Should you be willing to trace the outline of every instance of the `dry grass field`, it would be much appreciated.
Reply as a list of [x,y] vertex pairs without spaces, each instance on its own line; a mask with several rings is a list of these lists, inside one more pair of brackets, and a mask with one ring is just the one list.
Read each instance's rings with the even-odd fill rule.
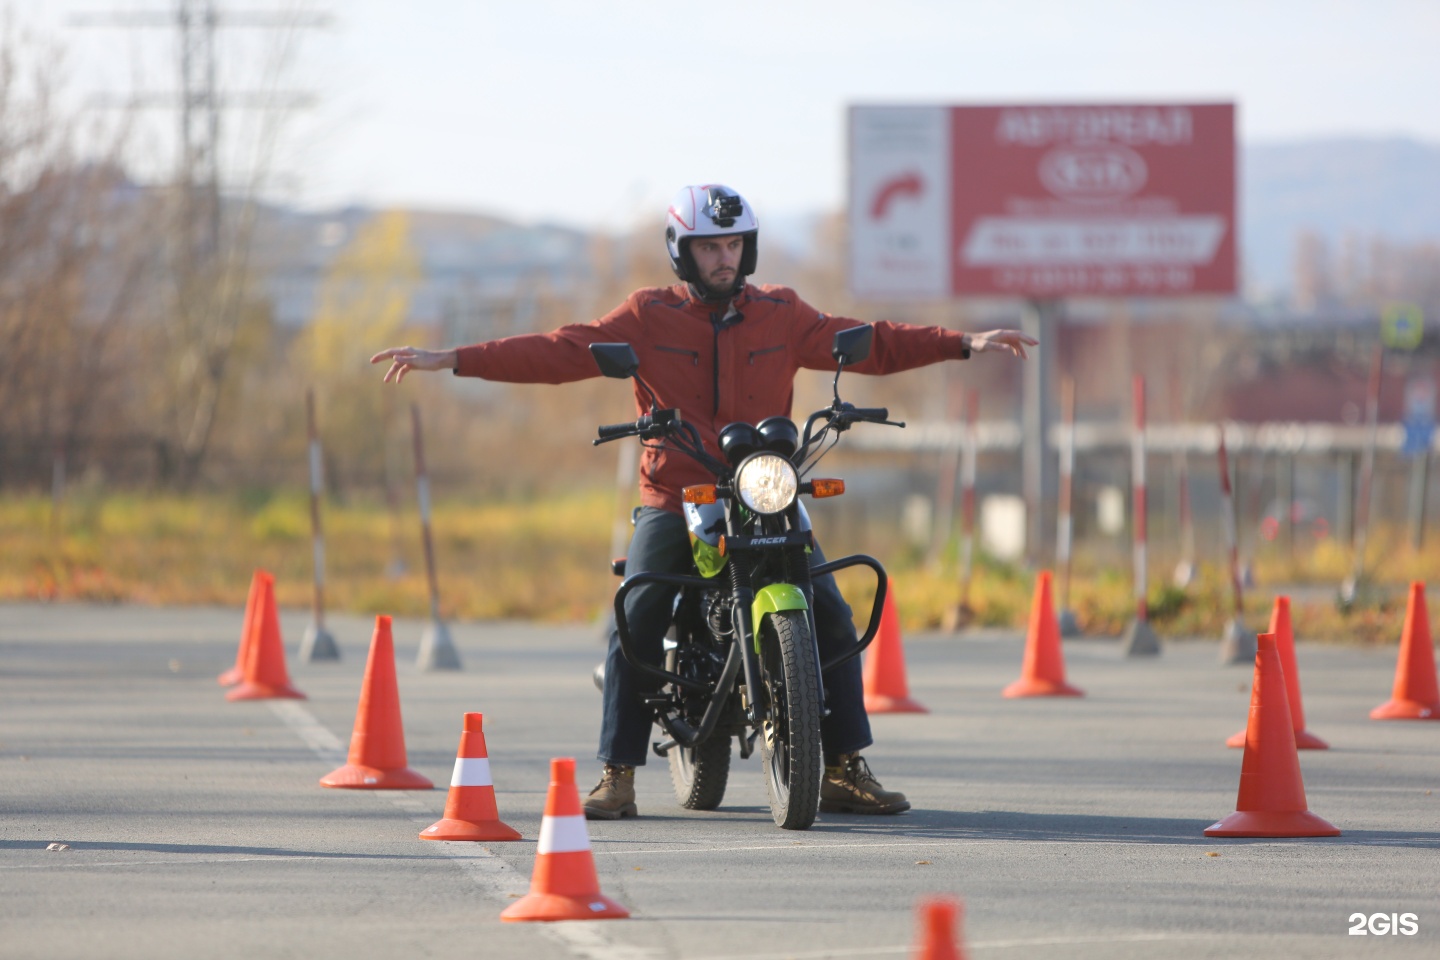
[[[300,608],[312,603],[312,558],[308,498],[298,494],[130,495],[68,499],[57,518],[47,497],[0,496],[0,598],[139,603],[243,605],[254,568],[275,573],[280,604]],[[442,614],[448,618],[582,622],[596,617],[615,585],[607,566],[613,493],[599,490],[543,498],[475,503],[443,501],[435,505],[433,523]],[[1440,568],[1440,549],[1411,550],[1396,531],[1378,530],[1370,537],[1375,583],[1354,610],[1338,610],[1335,587],[1351,569],[1348,553],[1331,540],[1295,556],[1260,553],[1254,564],[1255,585],[1246,592],[1246,617],[1250,629],[1264,629],[1275,592],[1291,590],[1296,634],[1303,639],[1366,644],[1395,643],[1403,621],[1406,584]],[[392,513],[382,502],[359,500],[325,506],[327,609],[422,616],[430,609],[418,515],[412,505]],[[1150,574],[1151,623],[1162,636],[1219,636],[1233,609],[1228,574],[1218,562],[1201,565],[1193,582],[1181,590],[1157,570]],[[928,569],[917,555],[871,529],[862,545],[889,568],[902,623],[907,629],[934,628],[960,599],[961,587],[952,560],[939,570]],[[1068,599],[1086,633],[1117,635],[1135,612],[1129,570],[1088,565],[1083,550],[1077,558]],[[1035,584],[1033,571],[981,558],[969,592],[976,625],[1019,626],[1026,622]],[[869,608],[869,575],[857,573],[841,582],[858,611]]]

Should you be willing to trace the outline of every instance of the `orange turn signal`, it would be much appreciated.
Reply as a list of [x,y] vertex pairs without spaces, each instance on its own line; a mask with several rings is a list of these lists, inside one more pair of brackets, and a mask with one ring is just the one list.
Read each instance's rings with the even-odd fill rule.
[[844,481],[840,479],[816,479],[812,482],[812,496],[816,498],[824,498],[842,495],[845,491]]
[[703,485],[688,486],[683,488],[683,499],[685,503],[702,504],[712,504],[717,502],[716,485]]

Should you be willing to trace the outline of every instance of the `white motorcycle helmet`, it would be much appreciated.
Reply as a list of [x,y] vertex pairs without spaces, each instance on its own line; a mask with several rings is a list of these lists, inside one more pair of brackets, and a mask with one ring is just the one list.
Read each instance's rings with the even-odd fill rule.
[[678,192],[667,211],[665,241],[672,269],[681,281],[694,284],[697,279],[696,267],[689,248],[691,238],[739,235],[744,236],[745,246],[738,269],[737,288],[756,269],[758,222],[751,207],[738,193],[723,185],[710,184],[686,186]]

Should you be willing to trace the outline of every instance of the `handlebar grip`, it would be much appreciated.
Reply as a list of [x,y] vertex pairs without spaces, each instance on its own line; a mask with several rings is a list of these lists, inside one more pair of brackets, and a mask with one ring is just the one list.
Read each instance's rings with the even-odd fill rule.
[[855,408],[852,412],[854,416],[858,419],[870,421],[887,421],[889,416],[888,408]]
[[620,424],[602,425],[597,428],[597,435],[600,440],[611,440],[635,434],[637,426],[633,423],[622,423]]

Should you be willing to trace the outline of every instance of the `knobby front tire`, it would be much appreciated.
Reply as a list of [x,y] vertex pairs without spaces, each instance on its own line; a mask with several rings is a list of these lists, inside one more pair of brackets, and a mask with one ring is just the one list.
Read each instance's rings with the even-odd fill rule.
[[804,830],[812,826],[818,812],[823,767],[820,732],[821,709],[819,669],[805,611],[782,611],[764,616],[761,626],[761,671],[770,695],[772,719],[762,726],[760,739],[763,769],[774,823],[783,829]]
[[720,806],[726,789],[731,757],[731,737],[716,733],[695,747],[687,748],[677,745],[670,750],[667,756],[672,783],[677,801],[685,808],[693,810],[714,810]]

